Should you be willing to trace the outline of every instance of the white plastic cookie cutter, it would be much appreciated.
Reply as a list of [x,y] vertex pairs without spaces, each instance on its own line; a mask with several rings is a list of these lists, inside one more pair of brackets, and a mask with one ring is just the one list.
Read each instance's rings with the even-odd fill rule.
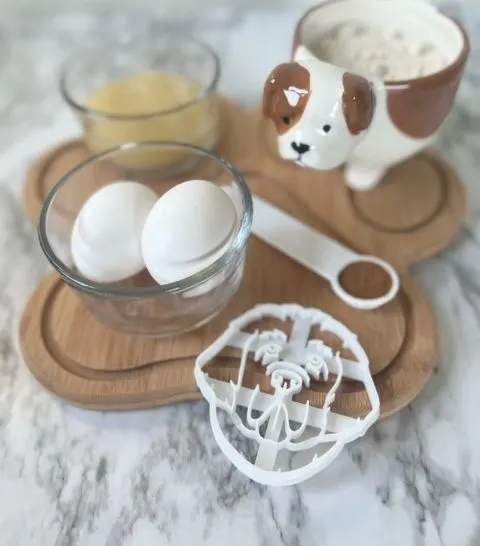
[[[198,387],[210,406],[209,414],[213,434],[221,450],[237,469],[253,480],[264,485],[281,486],[297,484],[309,478],[329,465],[339,454],[346,444],[362,436],[378,418],[380,403],[370,370],[368,357],[355,336],[347,327],[324,312],[295,305],[261,304],[231,322],[227,330],[197,357],[194,373]],[[331,407],[343,377],[360,382],[364,385],[372,410],[364,417],[353,418],[333,412]],[[240,349],[242,353],[239,362],[237,381],[226,382],[209,377],[203,369],[227,347]],[[254,462],[249,461],[228,439],[219,422],[219,410],[225,411],[238,430],[246,437],[259,443]],[[305,404],[294,401],[294,397],[314,381],[327,381],[332,374],[336,378],[331,382],[322,407],[311,406],[308,400]],[[253,389],[243,385],[248,358],[260,363],[269,379],[273,394],[261,391],[258,383]],[[345,360],[319,339],[310,339],[311,330],[314,325],[337,336],[357,360]],[[282,451],[296,453],[312,449],[316,452],[306,463],[297,468],[283,470],[278,467],[277,457]],[[275,318],[285,321],[290,320],[294,323],[289,335],[280,330],[257,331],[250,333],[244,331],[250,324],[266,318]],[[243,419],[238,411],[247,408]],[[320,452],[327,444],[332,444],[324,453]]]
[[[252,233],[270,245],[317,274],[328,280],[335,294],[345,303],[353,308],[368,310],[376,309],[388,303],[397,295],[400,285],[398,273],[389,263],[375,256],[361,255],[308,226],[257,196],[253,196],[254,216],[252,228]],[[383,269],[388,275],[390,279],[390,287],[386,293],[377,298],[363,298],[352,295],[343,288],[339,281],[341,273],[349,266],[357,263],[371,263]]]

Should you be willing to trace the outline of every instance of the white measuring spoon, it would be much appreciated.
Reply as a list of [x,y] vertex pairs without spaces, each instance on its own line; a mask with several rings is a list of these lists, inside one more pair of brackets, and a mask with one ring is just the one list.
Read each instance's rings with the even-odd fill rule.
[[[257,196],[253,196],[254,214],[252,230],[254,235],[313,272],[328,280],[335,294],[346,304],[356,309],[370,310],[378,308],[388,303],[397,295],[400,285],[398,273],[389,263],[375,256],[363,255],[357,253],[315,230]],[[389,275],[391,282],[390,288],[384,295],[374,298],[359,298],[347,292],[341,285],[339,281],[340,275],[346,267],[357,263],[370,263],[380,267]]]

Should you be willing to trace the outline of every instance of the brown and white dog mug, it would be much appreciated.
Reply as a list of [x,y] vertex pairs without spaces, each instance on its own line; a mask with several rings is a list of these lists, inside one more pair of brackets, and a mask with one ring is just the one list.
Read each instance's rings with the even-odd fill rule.
[[[451,110],[470,49],[467,34],[461,25],[424,0],[329,0],[307,11],[295,28],[292,61],[276,67],[268,77],[264,87],[263,112],[275,125],[279,153],[283,158],[314,169],[329,170],[344,165],[346,182],[354,190],[371,189],[379,183],[389,168],[419,152],[432,143]],[[381,77],[365,60],[365,53],[377,58],[376,66],[387,63],[386,77]],[[330,51],[326,59],[322,54],[322,39],[336,35],[338,41],[330,39]],[[341,53],[340,48],[351,58],[335,58],[336,51]],[[426,52],[431,56],[422,66]],[[417,62],[418,73],[411,76]],[[387,77],[392,74],[401,76],[393,79]],[[407,53],[403,54],[400,43]]]

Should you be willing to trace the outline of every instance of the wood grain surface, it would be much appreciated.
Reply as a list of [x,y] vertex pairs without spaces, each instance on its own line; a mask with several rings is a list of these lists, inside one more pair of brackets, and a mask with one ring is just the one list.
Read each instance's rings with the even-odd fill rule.
[[[381,184],[372,190],[364,192],[354,192],[348,189],[343,179],[342,170],[321,172],[299,167],[280,158],[276,150],[275,133],[257,110],[250,111],[221,98],[222,132],[218,152],[246,174],[265,177],[286,188],[306,205],[318,223],[327,226],[354,249],[389,260],[398,267],[405,267],[431,257],[449,246],[461,227],[466,211],[464,188],[453,168],[435,152],[425,151],[392,169]],[[65,143],[39,159],[30,169],[24,188],[23,200],[26,213],[33,223],[37,223],[44,199],[50,190],[69,169],[90,156],[82,139]],[[85,193],[79,192],[78,200],[91,193],[93,188],[115,178],[115,170],[112,166],[85,180]],[[71,202],[70,207],[76,208],[76,202]]]
[[[183,336],[167,339],[144,338],[115,331],[97,322],[90,314],[77,294],[54,275],[44,280],[29,301],[21,322],[20,343],[27,364],[35,377],[50,391],[74,404],[104,410],[115,410],[155,406],[199,397],[193,377],[193,364],[196,356],[224,330],[229,320],[257,303],[296,303],[320,308],[344,323],[357,334],[371,361],[371,367],[380,394],[382,416],[389,415],[402,408],[418,394],[432,372],[437,356],[437,342],[434,316],[426,298],[409,277],[408,266],[432,255],[449,245],[460,227],[465,211],[464,190],[452,168],[436,154],[425,152],[392,170],[382,184],[370,192],[353,193],[345,186],[341,170],[325,173],[299,168],[280,159],[276,153],[271,131],[258,112],[246,110],[222,100],[224,130],[218,152],[245,172],[251,191],[306,223],[358,251],[379,256],[392,262],[400,271],[402,287],[398,298],[375,312],[350,309],[335,296],[326,282],[254,237],[250,239],[245,276],[239,292],[226,310],[207,326]],[[90,155],[83,142],[79,140],[64,144],[40,160],[30,171],[24,190],[25,209],[32,221],[37,221],[44,197],[62,175]],[[368,410],[368,399],[357,383],[346,381],[337,397],[336,410],[349,415],[364,415]],[[354,295],[368,297],[386,280],[376,279],[367,265],[346,273],[342,282]],[[228,379],[236,376],[236,361],[227,354],[212,365],[212,375]],[[115,171],[103,171],[85,181],[87,194],[98,184],[115,176]],[[316,405],[323,402],[324,385],[315,385],[303,395]],[[268,389],[257,368],[251,376]],[[338,340],[329,338],[328,343],[339,346]]]
[[[71,316],[80,313],[79,320],[85,315],[84,307],[76,296],[55,274],[50,274],[39,286],[29,301],[20,323],[20,344],[23,356],[31,372],[44,387],[61,398],[75,405],[92,409],[109,410],[124,410],[152,407],[201,398],[194,381],[193,368],[195,357],[213,338],[216,331],[224,328],[229,317],[244,306],[241,293],[224,314],[208,326],[174,340],[160,340],[131,336],[110,330],[89,317],[87,323],[80,322],[81,330],[60,326],[57,321],[62,318],[72,323]],[[381,400],[381,415],[385,417],[398,411],[415,398],[427,381],[433,370],[437,355],[437,336],[434,316],[426,298],[407,275],[402,280],[403,291],[397,302],[405,316],[407,329],[399,348],[392,349],[387,338],[380,341],[373,326],[364,328],[358,335],[367,352],[373,347],[385,358],[374,378]],[[366,394],[360,384],[345,380],[336,398],[334,409],[346,415],[361,416],[368,412],[370,406]],[[209,373],[213,378],[236,379],[239,361],[226,354],[212,364]],[[312,405],[323,404],[325,385],[313,383],[311,389],[302,392],[299,401],[309,399]],[[268,392],[265,375],[254,372],[252,377]],[[328,300],[320,295],[310,298],[322,304]],[[388,353],[393,358],[385,368]],[[347,323],[351,328],[355,321],[353,317]],[[90,334],[95,335],[95,340],[84,338]],[[83,337],[83,342],[79,344],[75,337]]]

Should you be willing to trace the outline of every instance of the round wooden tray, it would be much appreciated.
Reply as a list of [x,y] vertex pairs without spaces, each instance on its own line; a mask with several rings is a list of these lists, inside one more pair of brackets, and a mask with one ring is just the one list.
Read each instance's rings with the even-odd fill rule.
[[[398,297],[388,305],[375,311],[360,311],[349,308],[334,295],[326,282],[252,236],[249,244],[247,267],[240,291],[225,311],[211,323],[194,332],[172,339],[157,340],[119,333],[99,323],[91,316],[75,293],[54,275],[44,280],[30,299],[21,321],[20,344],[27,364],[35,377],[49,390],[73,404],[94,409],[115,410],[150,407],[199,397],[193,377],[193,364],[196,356],[224,330],[229,320],[257,303],[296,303],[320,308],[342,321],[357,334],[369,357],[381,401],[381,416],[391,415],[406,405],[420,392],[433,370],[437,356],[437,341],[434,315],[425,297],[411,279],[407,266],[433,255],[448,246],[460,228],[465,212],[464,190],[454,170],[438,155],[428,151],[394,168],[378,188],[366,193],[352,193],[343,182],[341,170],[325,173],[302,169],[282,160],[275,154],[268,128],[257,111],[248,111],[222,100],[224,126],[219,152],[245,173],[252,192],[360,252],[376,255],[392,262],[401,273],[402,289]],[[40,159],[32,169],[25,186],[25,208],[32,221],[36,222],[45,196],[62,175],[90,155],[82,140],[67,142]],[[336,400],[336,410],[352,416],[365,414],[369,409],[366,394],[347,380]],[[210,375],[227,379],[236,374],[235,360],[227,356],[215,365]],[[321,404],[324,392],[315,385],[307,394],[312,404]],[[353,288],[359,296],[366,288],[360,274]],[[96,184],[93,178],[85,184]]]

